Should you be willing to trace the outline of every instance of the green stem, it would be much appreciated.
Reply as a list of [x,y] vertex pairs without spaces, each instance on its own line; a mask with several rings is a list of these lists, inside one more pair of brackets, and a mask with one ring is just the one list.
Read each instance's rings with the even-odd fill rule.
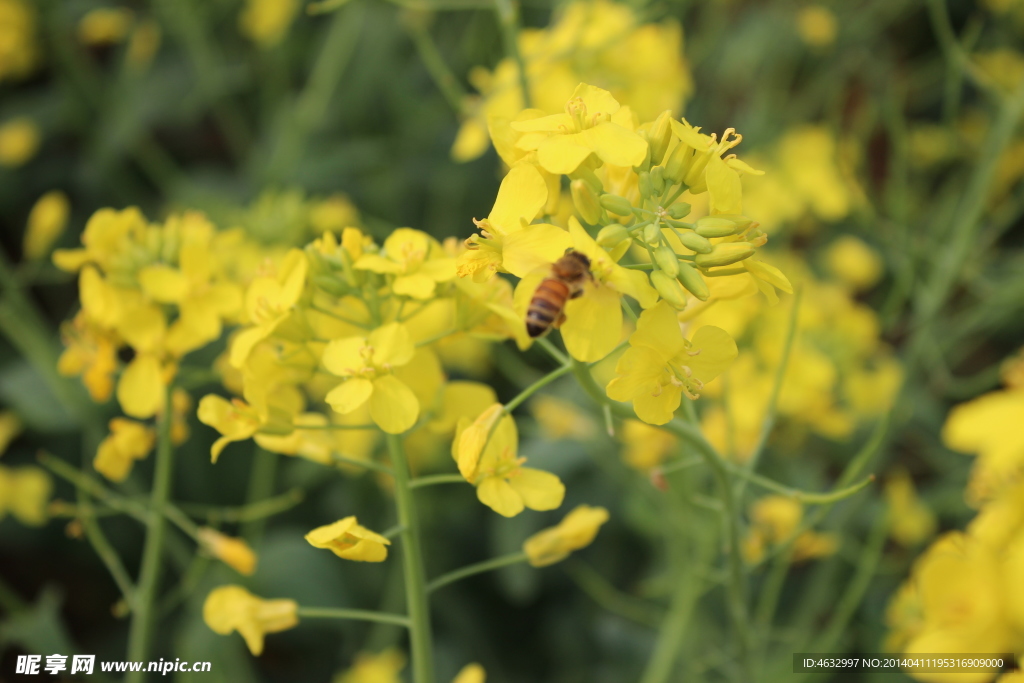
[[425,22],[414,16],[408,23],[407,27],[422,61],[428,72],[452,109],[457,114],[463,114],[463,102],[467,94],[461,84],[445,61]]
[[[169,501],[173,477],[173,447],[171,439],[171,429],[173,418],[171,399],[172,387],[168,386],[165,391],[164,409],[159,419],[155,469],[147,518],[147,530],[140,570],[133,617],[130,626],[126,659],[134,661],[147,661],[154,624],[153,610],[158,590],[162,565],[162,553],[166,530],[165,507]],[[142,672],[130,672],[125,680],[129,683],[141,683],[145,677]]]
[[[250,468],[246,499],[247,503],[254,503],[264,500],[273,495],[275,487],[279,456],[258,446],[254,446],[253,460]],[[265,529],[266,517],[256,517],[245,522],[241,529],[241,536],[251,545],[256,546],[261,538]]]
[[300,607],[297,611],[299,618],[318,618],[341,619],[366,621],[403,626],[410,629],[414,628],[413,624],[409,618],[403,615],[380,612],[369,610],[338,608],[322,608]]
[[660,608],[641,599],[623,592],[613,585],[593,568],[581,561],[567,563],[564,570],[584,592],[599,605],[607,611],[640,624],[656,629],[661,622]]
[[409,481],[409,488],[417,488],[449,483],[466,483],[466,479],[459,474],[439,474],[415,478]]
[[413,683],[432,683],[434,678],[431,625],[419,525],[410,480],[409,469],[400,435],[387,434],[387,444],[395,479],[395,493],[398,515],[398,522],[403,528],[400,534],[402,545],[404,574],[411,646]]
[[467,577],[501,568],[507,566],[527,561],[528,557],[524,551],[501,556],[477,563],[446,573],[430,582],[426,587],[427,591],[431,593],[442,587]]
[[525,389],[507,403],[503,410],[505,415],[509,414],[531,396],[545,386],[572,371],[572,365],[566,364],[554,370],[532,384]]
[[519,26],[518,15],[518,6],[515,0],[494,0],[495,8],[504,39],[506,53],[517,65],[519,83],[522,93],[522,104],[524,109],[529,109],[533,107],[525,61],[520,51],[518,41]]
[[390,476],[394,476],[393,469],[381,464],[375,462],[371,460],[362,460],[343,456],[332,452],[331,457],[335,462],[364,468],[379,472]]
[[197,504],[180,504],[180,508],[192,516],[205,519],[208,524],[247,522],[272,516],[290,509],[304,500],[304,494],[302,490],[296,488],[274,497],[233,507],[220,507]]

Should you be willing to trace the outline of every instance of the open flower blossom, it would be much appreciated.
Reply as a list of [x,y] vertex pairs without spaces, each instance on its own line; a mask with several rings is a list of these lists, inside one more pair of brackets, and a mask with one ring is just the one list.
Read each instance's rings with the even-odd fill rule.
[[719,141],[717,134],[700,134],[700,127],[694,127],[685,120],[678,121],[673,118],[670,122],[676,145],[668,152],[670,158],[665,167],[673,168],[672,174],[688,187],[692,194],[709,192],[709,210],[711,214],[739,215],[743,213],[741,183],[739,173],[762,175],[763,171],[756,170],[732,154],[722,157],[724,153],[741,143],[743,137],[730,128],[725,131]]
[[152,449],[156,440],[156,434],[152,428],[142,423],[123,418],[114,418],[109,423],[110,433],[99,445],[93,464],[95,469],[108,479],[115,482],[121,482],[126,479],[136,461],[146,457]]
[[236,630],[243,637],[250,652],[256,657],[263,652],[265,634],[287,630],[294,627],[299,623],[297,612],[299,606],[294,600],[286,599],[265,600],[254,595],[241,586],[235,585],[226,585],[217,588],[210,592],[203,605],[203,620],[216,634],[227,635]]
[[622,107],[608,91],[585,83],[580,83],[567,102],[563,113],[537,116],[536,110],[527,110],[510,124],[512,129],[521,134],[515,146],[526,153],[536,150],[538,164],[551,174],[572,174],[592,154],[602,162],[618,166],[632,167],[642,164],[648,150],[647,141],[633,130],[633,113],[626,107]]
[[228,400],[216,395],[208,395],[201,399],[198,409],[198,418],[201,422],[218,430],[222,435],[211,447],[212,462],[216,462],[225,447],[232,442],[245,440],[252,437],[260,428],[263,422],[257,411],[240,399]]
[[334,375],[344,378],[343,382],[329,392],[324,400],[337,412],[343,415],[350,413],[369,402],[371,419],[386,432],[398,435],[415,425],[420,409],[419,401],[407,384],[394,375],[393,370],[410,362],[414,356],[415,348],[407,328],[399,323],[389,323],[374,330],[367,337],[349,337],[331,341],[324,350],[322,361],[325,368]]
[[535,567],[543,567],[562,561],[573,552],[587,546],[592,543],[600,528],[609,518],[606,508],[581,505],[572,510],[558,525],[543,530],[529,537],[523,544],[523,549],[529,559],[529,563]]
[[478,500],[505,517],[513,517],[527,508],[535,510],[550,510],[561,506],[566,488],[555,474],[521,466],[527,459],[517,456],[518,435],[514,419],[504,413],[502,404],[494,404],[482,412],[471,424],[467,418],[461,418],[452,449],[453,456],[463,477],[477,488]]
[[353,267],[358,270],[367,270],[377,273],[395,275],[391,290],[396,294],[422,300],[430,299],[434,295],[437,283],[450,281],[456,277],[455,260],[444,253],[440,244],[425,232],[408,228],[398,228],[383,243],[383,254],[365,254],[359,257]]
[[254,279],[245,293],[244,308],[249,319],[254,326],[246,328],[234,339],[231,349],[231,363],[236,367],[241,367],[255,345],[270,335],[286,319],[301,295],[308,270],[308,262],[305,254],[297,248],[289,251],[274,274],[270,274]]
[[632,401],[637,415],[644,422],[657,425],[669,423],[683,396],[695,400],[705,383],[710,381],[728,367],[737,354],[735,342],[725,331],[713,326],[705,326],[698,329],[690,340],[685,339],[675,310],[664,301],[641,313],[635,332],[629,338],[630,347],[619,360],[616,367],[616,376],[607,386],[607,396],[618,401]]
[[313,547],[331,550],[337,556],[347,560],[370,562],[383,562],[387,556],[387,546],[391,544],[388,539],[358,524],[356,516],[349,516],[334,523],[316,528],[304,536]]
[[211,555],[246,576],[251,576],[255,571],[258,558],[256,554],[248,544],[240,538],[228,536],[214,529],[207,527],[201,527],[198,532],[198,540],[201,547]]
[[546,223],[531,224],[549,200],[549,185],[544,174],[531,162],[524,161],[513,166],[502,181],[492,209],[487,218],[475,222],[481,233],[466,239],[467,250],[458,257],[457,272],[460,277],[472,276],[475,282],[483,282],[497,272],[509,272],[521,278],[545,262],[549,263],[559,258],[571,244],[570,238],[562,228]]

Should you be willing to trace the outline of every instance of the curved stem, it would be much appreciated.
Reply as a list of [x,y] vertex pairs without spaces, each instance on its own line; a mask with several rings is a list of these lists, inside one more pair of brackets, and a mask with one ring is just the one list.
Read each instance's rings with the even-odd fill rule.
[[464,567],[442,575],[429,583],[426,588],[428,592],[432,592],[442,587],[467,577],[526,561],[529,559],[524,551],[501,556],[470,565]]
[[433,683],[434,679],[431,626],[429,616],[429,608],[418,519],[413,498],[408,466],[400,435],[387,434],[387,444],[395,479],[395,495],[398,511],[398,522],[402,529],[400,535],[402,543],[403,563],[411,646],[413,683]]
[[412,479],[408,484],[409,488],[420,488],[439,484],[454,483],[466,483],[466,479],[459,474],[436,474]]
[[566,364],[549,373],[526,388],[506,404],[503,411],[507,415],[532,395],[548,384],[555,380],[572,371],[572,365]]
[[520,87],[522,92],[522,100],[523,110],[532,108],[532,98],[529,87],[529,81],[525,61],[519,49],[518,38],[519,33],[518,20],[518,6],[515,0],[494,0],[497,14],[504,38],[506,54],[516,62]]
[[[159,419],[158,441],[154,476],[149,506],[146,518],[147,530],[136,594],[133,619],[130,626],[126,659],[134,661],[147,661],[153,627],[153,608],[158,590],[162,564],[161,559],[166,529],[165,507],[169,501],[172,483],[173,449],[171,438],[171,427],[173,419],[173,412],[170,399],[172,387],[168,386],[165,391],[164,409]],[[141,683],[145,676],[140,672],[130,672],[125,679],[127,683]]]
[[386,613],[369,610],[341,608],[323,608],[299,607],[297,613],[300,618],[319,618],[342,619],[368,621],[403,626],[407,628],[412,628],[412,624],[409,618],[403,615]]

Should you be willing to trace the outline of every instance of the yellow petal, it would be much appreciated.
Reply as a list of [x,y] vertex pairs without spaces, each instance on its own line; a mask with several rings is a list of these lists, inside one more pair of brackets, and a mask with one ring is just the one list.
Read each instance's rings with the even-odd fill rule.
[[537,159],[542,168],[551,173],[567,175],[575,172],[580,165],[591,153],[591,148],[587,141],[579,139],[575,133],[570,135],[553,135],[542,142],[537,151]]
[[402,382],[392,375],[386,375],[373,381],[373,392],[370,398],[370,414],[375,423],[384,431],[391,434],[400,434],[408,430],[415,424],[419,414],[419,403],[412,391]]
[[336,339],[328,343],[322,354],[322,363],[329,372],[340,377],[347,377],[356,374],[366,363],[361,351],[368,345],[368,340],[363,337],[349,337],[341,339]]
[[376,365],[387,366],[401,366],[407,364],[413,357],[415,350],[408,328],[404,325],[396,322],[387,324],[374,330],[367,339],[367,343],[373,350],[373,360]]
[[177,269],[163,264],[156,264],[140,269],[137,275],[139,283],[145,294],[155,301],[163,303],[176,303],[181,301],[188,292],[189,284],[187,279],[183,273]]
[[667,360],[672,358],[681,352],[685,347],[684,339],[675,309],[664,301],[642,312],[637,322],[637,328],[629,339],[631,346],[646,346],[656,351],[662,359]]
[[472,663],[460,670],[451,683],[485,683],[486,679],[486,674],[484,669],[480,664]]
[[547,186],[539,170],[532,163],[521,163],[512,167],[501,183],[495,202],[487,219],[496,231],[503,236],[520,229],[522,222],[528,223],[534,219],[547,200],[548,196]]
[[712,155],[708,163],[706,171],[706,178],[709,195],[709,209],[712,214],[742,214],[742,192],[740,179],[738,173],[727,165],[723,159],[716,155]]
[[566,321],[561,328],[561,333],[567,349],[572,357],[583,362],[592,362],[600,360],[613,350],[619,342],[622,335],[622,313],[619,294],[609,287],[593,287],[584,296],[568,301],[565,309]]
[[510,485],[521,497],[526,507],[539,511],[555,509],[559,507],[564,499],[565,489],[564,485],[556,475],[540,470],[529,468],[520,468],[509,480]]
[[656,393],[644,393],[634,397],[633,402],[634,409],[638,417],[648,424],[659,425],[665,424],[671,421],[680,404],[682,392],[680,387],[672,385],[661,386]]
[[364,254],[355,262],[354,267],[359,270],[368,270],[372,272],[385,274],[388,273],[398,273],[402,272],[403,268],[401,264],[376,254]]
[[658,378],[663,371],[665,362],[661,354],[648,346],[635,346],[626,350],[620,358],[616,366],[616,373],[619,375],[610,381],[606,389],[607,394],[611,399],[624,402],[632,400],[637,395],[653,393],[658,389]]
[[648,142],[635,133],[623,127],[611,122],[605,122],[580,133],[580,138],[602,161],[616,166],[629,167],[642,165],[647,154]]
[[502,478],[492,476],[485,479],[477,488],[477,495],[479,500],[496,512],[506,517],[513,517],[524,510],[524,503],[521,496]]
[[509,272],[521,278],[540,267],[552,263],[562,256],[568,248],[572,246],[572,240],[568,232],[557,226],[549,224],[528,225],[523,229],[513,233],[506,237],[502,251],[502,266]]
[[730,366],[737,356],[738,352],[735,342],[729,334],[720,328],[713,326],[703,326],[696,331],[691,340],[691,349],[678,359],[681,364],[689,366],[692,370],[696,378],[705,383],[709,382]]
[[371,380],[361,377],[354,377],[337,386],[326,395],[324,401],[330,405],[334,411],[340,414],[347,414],[354,411],[364,404],[371,396],[375,387]]
[[654,289],[645,272],[641,270],[634,270],[616,265],[605,278],[605,282],[624,294],[627,294],[635,299],[641,308],[649,308],[658,302],[658,290]]
[[577,85],[570,99],[580,98],[586,107],[588,116],[592,116],[596,114],[604,114],[611,115],[616,113],[620,108],[620,104],[609,91],[586,83],[581,83]]
[[154,356],[139,354],[129,365],[122,374],[117,387],[117,397],[123,411],[128,415],[136,418],[143,419],[154,416],[163,406],[165,389],[161,365]]
[[743,266],[754,276],[789,294],[793,294],[793,289],[792,285],[784,273],[779,269],[769,264],[757,261],[753,258],[749,258],[742,261]]

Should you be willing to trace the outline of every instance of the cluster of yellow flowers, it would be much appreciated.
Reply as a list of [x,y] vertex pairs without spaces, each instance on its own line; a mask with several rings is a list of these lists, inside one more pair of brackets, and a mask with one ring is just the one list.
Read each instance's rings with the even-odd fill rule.
[[[1009,360],[1003,367],[1004,390],[992,392],[957,407],[949,414],[943,433],[944,442],[952,449],[974,454],[978,457],[967,490],[967,500],[981,508],[965,531],[951,531],[939,537],[915,563],[911,576],[893,597],[886,617],[891,630],[887,644],[893,650],[909,653],[990,652],[1024,654],[1024,593],[1020,579],[1024,568],[1024,443],[1016,422],[1024,407],[1024,354]],[[970,677],[960,674],[955,680],[971,680],[984,683],[996,677],[994,673],[976,673]],[[954,680],[953,676],[919,675],[918,680],[942,682]]]
[[498,126],[505,125],[530,105],[544,111],[558,111],[569,93],[580,81],[594,84],[610,91],[616,99],[627,102],[642,120],[652,119],[665,109],[680,110],[692,90],[692,79],[683,57],[682,28],[673,20],[644,24],[630,6],[606,0],[569,2],[545,29],[522,29],[518,35],[518,51],[525,68],[525,79],[529,84],[529,105],[523,95],[520,70],[515,58],[505,58],[492,71],[482,67],[475,68],[468,78],[481,95],[468,97],[463,107],[467,114],[452,149],[452,157],[458,161],[474,160],[487,150]]

